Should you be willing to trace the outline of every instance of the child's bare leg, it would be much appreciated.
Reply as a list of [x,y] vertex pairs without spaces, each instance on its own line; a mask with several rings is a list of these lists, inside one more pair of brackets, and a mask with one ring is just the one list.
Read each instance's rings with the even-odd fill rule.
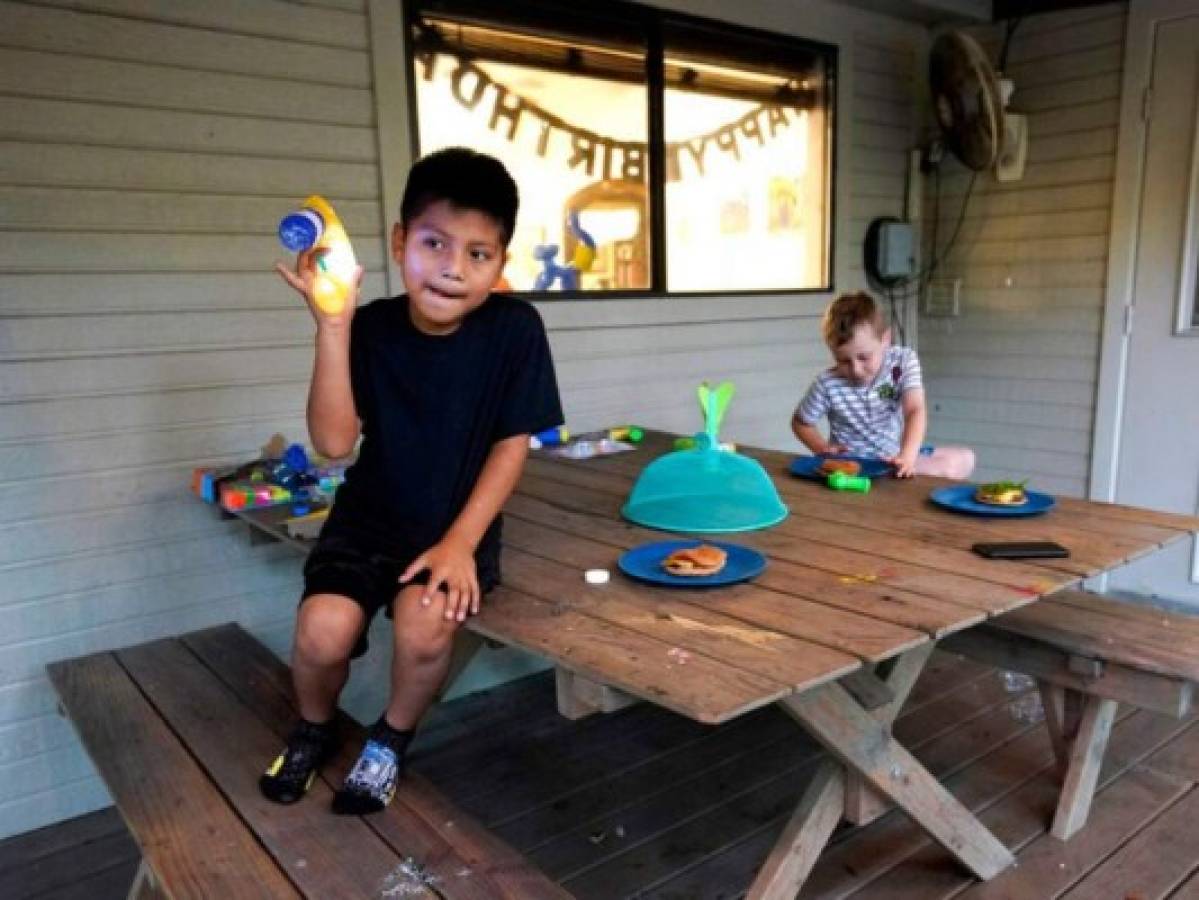
[[439,590],[428,607],[420,604],[426,588],[422,585],[412,585],[402,589],[393,602],[394,637],[391,698],[383,717],[369,729],[366,743],[333,803],[334,813],[361,815],[382,810],[393,798],[402,772],[405,753],[417,724],[432,701],[447,673],[457,621],[444,619],[446,595]]
[[292,674],[300,716],[310,722],[325,722],[331,719],[336,707],[336,701],[349,675],[351,653],[365,623],[365,613],[358,604],[346,597],[333,594],[316,594],[307,598],[300,606],[292,654]]
[[968,478],[975,468],[975,454],[969,447],[945,446],[936,448],[932,454],[917,457],[915,469],[918,474],[961,480]]
[[337,698],[348,676],[350,654],[365,622],[364,611],[348,597],[332,594],[314,594],[303,601],[298,614],[292,657],[293,680],[300,717],[284,748],[259,779],[260,790],[269,799],[282,803],[292,803],[302,798],[313,782],[319,769],[336,749],[336,730],[332,722]]
[[405,731],[414,729],[442,685],[450,664],[454,638],[459,622],[445,619],[446,594],[440,590],[435,594],[430,605],[424,607],[420,601],[425,589],[423,585],[411,585],[401,591],[393,604],[394,634],[391,698],[385,714],[386,720],[394,729]]

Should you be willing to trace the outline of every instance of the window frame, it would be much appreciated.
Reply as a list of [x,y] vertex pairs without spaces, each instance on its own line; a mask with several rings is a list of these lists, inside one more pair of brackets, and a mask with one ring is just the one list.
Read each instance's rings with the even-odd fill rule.
[[[832,44],[705,17],[646,6],[627,0],[606,0],[601,9],[582,9],[566,0],[509,0],[497,14],[496,4],[481,0],[402,0],[409,134],[412,159],[420,159],[420,127],[416,80],[413,76],[417,53],[412,36],[422,13],[478,17],[479,23],[497,28],[523,26],[554,37],[570,39],[578,36],[577,20],[583,18],[609,36],[631,40],[644,39],[646,52],[647,130],[647,195],[649,200],[650,286],[642,289],[512,291],[514,295],[534,301],[591,300],[597,301],[663,298],[733,298],[827,294],[836,290],[837,163],[839,47]],[[790,49],[816,54],[826,59],[827,73],[824,86],[827,181],[827,271],[825,284],[809,287],[669,291],[667,287],[666,162],[664,131],[665,85],[665,36],[672,27],[682,31],[717,34],[740,46],[756,44],[778,54]],[[724,62],[730,66],[752,67],[752,60],[730,53]],[[559,27],[561,21],[569,21],[573,27]]]

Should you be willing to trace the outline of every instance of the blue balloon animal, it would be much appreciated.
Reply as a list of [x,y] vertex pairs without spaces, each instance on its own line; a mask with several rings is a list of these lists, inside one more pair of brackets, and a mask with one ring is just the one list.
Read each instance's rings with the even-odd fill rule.
[[567,225],[571,233],[578,241],[572,262],[566,265],[561,265],[555,260],[560,248],[555,244],[547,244],[537,245],[533,251],[533,256],[542,263],[543,269],[534,282],[534,291],[551,290],[556,281],[562,291],[578,291],[580,274],[587,271],[593,263],[596,255],[596,244],[592,236],[581,227],[577,211],[573,211],[568,214]]

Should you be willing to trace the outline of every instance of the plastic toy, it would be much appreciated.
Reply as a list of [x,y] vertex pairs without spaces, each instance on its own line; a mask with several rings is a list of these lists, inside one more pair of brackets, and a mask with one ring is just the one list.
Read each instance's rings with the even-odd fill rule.
[[870,478],[860,475],[852,475],[842,472],[834,472],[827,476],[827,485],[834,490],[864,493],[870,492],[872,482]]
[[223,484],[220,489],[220,506],[231,513],[240,510],[272,506],[290,502],[292,498],[291,492],[278,485],[242,481]]
[[634,426],[617,426],[607,430],[607,435],[611,440],[620,441],[625,441],[636,444],[641,442],[644,437],[644,433],[641,428]]
[[578,242],[572,261],[566,265],[559,265],[556,260],[559,249],[557,244],[547,244],[537,245],[533,251],[533,256],[543,264],[543,270],[535,280],[533,289],[537,291],[551,290],[556,281],[562,290],[571,291],[578,290],[580,274],[589,270],[593,264],[596,256],[596,242],[581,226],[577,212],[571,210],[567,219],[567,227]]
[[538,433],[530,437],[530,448],[535,449],[560,445],[566,443],[570,438],[570,432],[564,424]]
[[342,311],[355,287],[356,260],[345,228],[331,205],[320,195],[312,195],[304,201],[302,208],[286,216],[281,220],[278,231],[280,240],[286,248],[296,253],[314,248],[326,251],[316,257],[317,270],[313,288],[315,303],[325,314],[336,315]]
[[[693,450],[696,446],[696,438],[692,436],[683,436],[675,439],[673,443],[673,449],[676,451]],[[719,447],[722,450],[728,452],[736,452],[736,444],[733,442],[720,442]]]

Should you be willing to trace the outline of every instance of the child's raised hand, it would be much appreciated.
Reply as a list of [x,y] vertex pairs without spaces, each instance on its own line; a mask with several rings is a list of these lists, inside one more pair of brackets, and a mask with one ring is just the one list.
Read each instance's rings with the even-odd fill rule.
[[297,254],[294,271],[282,263],[276,263],[275,269],[287,284],[303,297],[318,325],[347,326],[353,315],[359,295],[364,270],[361,265],[356,266],[353,278],[353,290],[349,292],[344,307],[336,314],[327,313],[315,302],[315,286],[317,262],[320,256],[328,252],[328,248],[313,248]]
[[424,606],[429,606],[438,589],[444,587],[447,598],[445,609],[445,619],[463,622],[468,614],[478,614],[481,594],[478,584],[475,560],[471,548],[464,542],[446,538],[419,556],[404,572],[398,580],[404,585],[423,570],[431,572],[420,603]]

